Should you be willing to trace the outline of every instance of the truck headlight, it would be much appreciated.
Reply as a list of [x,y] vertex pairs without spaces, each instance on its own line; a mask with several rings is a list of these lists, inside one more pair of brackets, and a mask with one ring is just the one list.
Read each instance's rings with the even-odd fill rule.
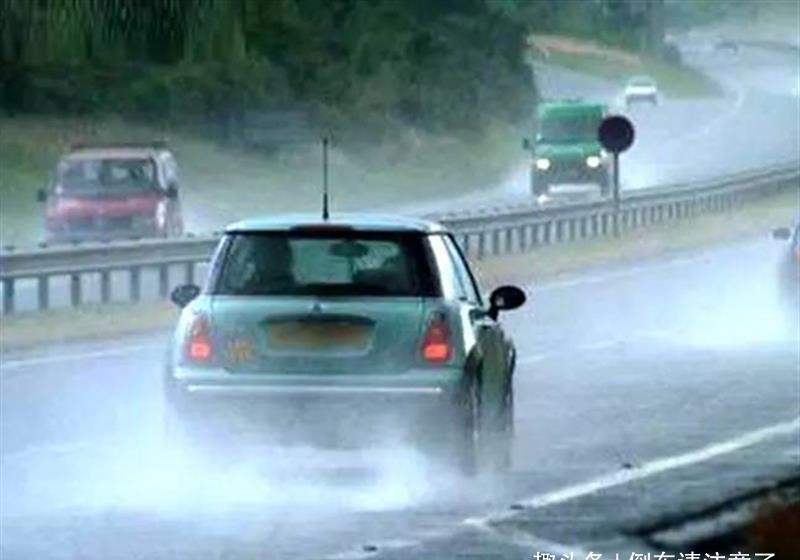
[[599,156],[595,155],[591,155],[586,158],[586,165],[591,168],[598,168],[601,164],[601,159]]
[[551,167],[551,163],[549,159],[545,158],[538,158],[535,163],[537,169],[541,170],[542,171],[546,171]]

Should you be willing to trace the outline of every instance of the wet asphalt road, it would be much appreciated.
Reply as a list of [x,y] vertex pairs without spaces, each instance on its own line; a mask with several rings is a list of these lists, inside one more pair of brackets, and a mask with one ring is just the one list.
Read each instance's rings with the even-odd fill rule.
[[[513,472],[506,477],[469,481],[424,461],[411,450],[394,444],[369,452],[276,448],[259,449],[226,471],[187,461],[159,445],[159,372],[164,338],[162,334],[91,345],[79,344],[3,356],[0,368],[0,557],[4,559],[88,559],[403,558],[529,558],[537,548],[558,550],[620,550],[643,545],[619,535],[660,514],[711,501],[800,469],[800,344],[781,319],[774,267],[784,247],[765,239],[698,253],[688,253],[622,268],[600,269],[531,289],[531,305],[504,318],[521,352],[516,381],[516,437]],[[511,503],[523,504],[522,519],[506,519]]]

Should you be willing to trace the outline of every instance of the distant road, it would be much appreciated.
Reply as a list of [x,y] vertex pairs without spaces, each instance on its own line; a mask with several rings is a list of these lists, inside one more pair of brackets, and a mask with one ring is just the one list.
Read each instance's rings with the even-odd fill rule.
[[[723,85],[725,93],[723,98],[690,100],[665,98],[660,107],[634,106],[628,113],[636,128],[637,136],[634,146],[621,158],[622,188],[631,190],[714,177],[792,160],[800,153],[800,99],[792,94],[792,86],[800,77],[800,55],[744,46],[737,55],[713,52],[710,39],[688,44],[684,54],[685,62],[699,69]],[[545,63],[536,65],[537,83],[543,96],[557,98],[579,97],[614,102],[623,86]],[[452,199],[405,206],[403,210],[431,212],[486,205],[505,204],[530,200],[528,166],[521,149],[520,163],[499,186]],[[572,197],[597,196],[596,189],[579,189]]]

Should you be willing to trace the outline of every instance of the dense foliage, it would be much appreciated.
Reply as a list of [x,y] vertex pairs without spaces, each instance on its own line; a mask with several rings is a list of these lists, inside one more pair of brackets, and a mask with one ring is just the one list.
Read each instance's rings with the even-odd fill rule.
[[166,121],[230,122],[250,110],[302,105],[321,126],[337,129],[352,128],[374,132],[389,130],[394,122],[433,132],[467,129],[478,130],[489,119],[517,120],[531,105],[533,94],[531,73],[524,61],[526,24],[513,0],[0,0],[0,106],[7,112],[70,114],[113,114]]

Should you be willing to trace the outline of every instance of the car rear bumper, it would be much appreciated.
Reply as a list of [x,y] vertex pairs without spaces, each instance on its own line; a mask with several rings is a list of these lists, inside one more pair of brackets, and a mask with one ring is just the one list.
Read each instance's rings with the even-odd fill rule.
[[69,224],[63,223],[48,224],[47,231],[47,241],[51,243],[62,243],[92,241],[99,241],[155,237],[159,235],[159,229],[154,225],[149,224],[137,225],[132,225],[127,223],[118,226],[110,225],[87,226],[75,227]]
[[595,184],[604,185],[608,179],[608,170],[603,166],[596,168],[588,168],[582,161],[573,165],[565,164],[559,164],[547,171],[536,170],[534,183],[540,185],[550,185],[566,183]]
[[655,101],[659,98],[657,93],[627,93],[625,97],[626,102],[646,100],[649,101]]
[[374,375],[363,373],[338,375],[234,374],[221,370],[195,371],[178,368],[167,381],[166,398],[170,412],[190,432],[219,441],[253,441],[278,434],[296,439],[305,439],[321,432],[349,433],[359,441],[390,432],[397,434],[431,427],[432,420],[450,412],[461,394],[464,374],[458,369],[414,370],[392,375]]

